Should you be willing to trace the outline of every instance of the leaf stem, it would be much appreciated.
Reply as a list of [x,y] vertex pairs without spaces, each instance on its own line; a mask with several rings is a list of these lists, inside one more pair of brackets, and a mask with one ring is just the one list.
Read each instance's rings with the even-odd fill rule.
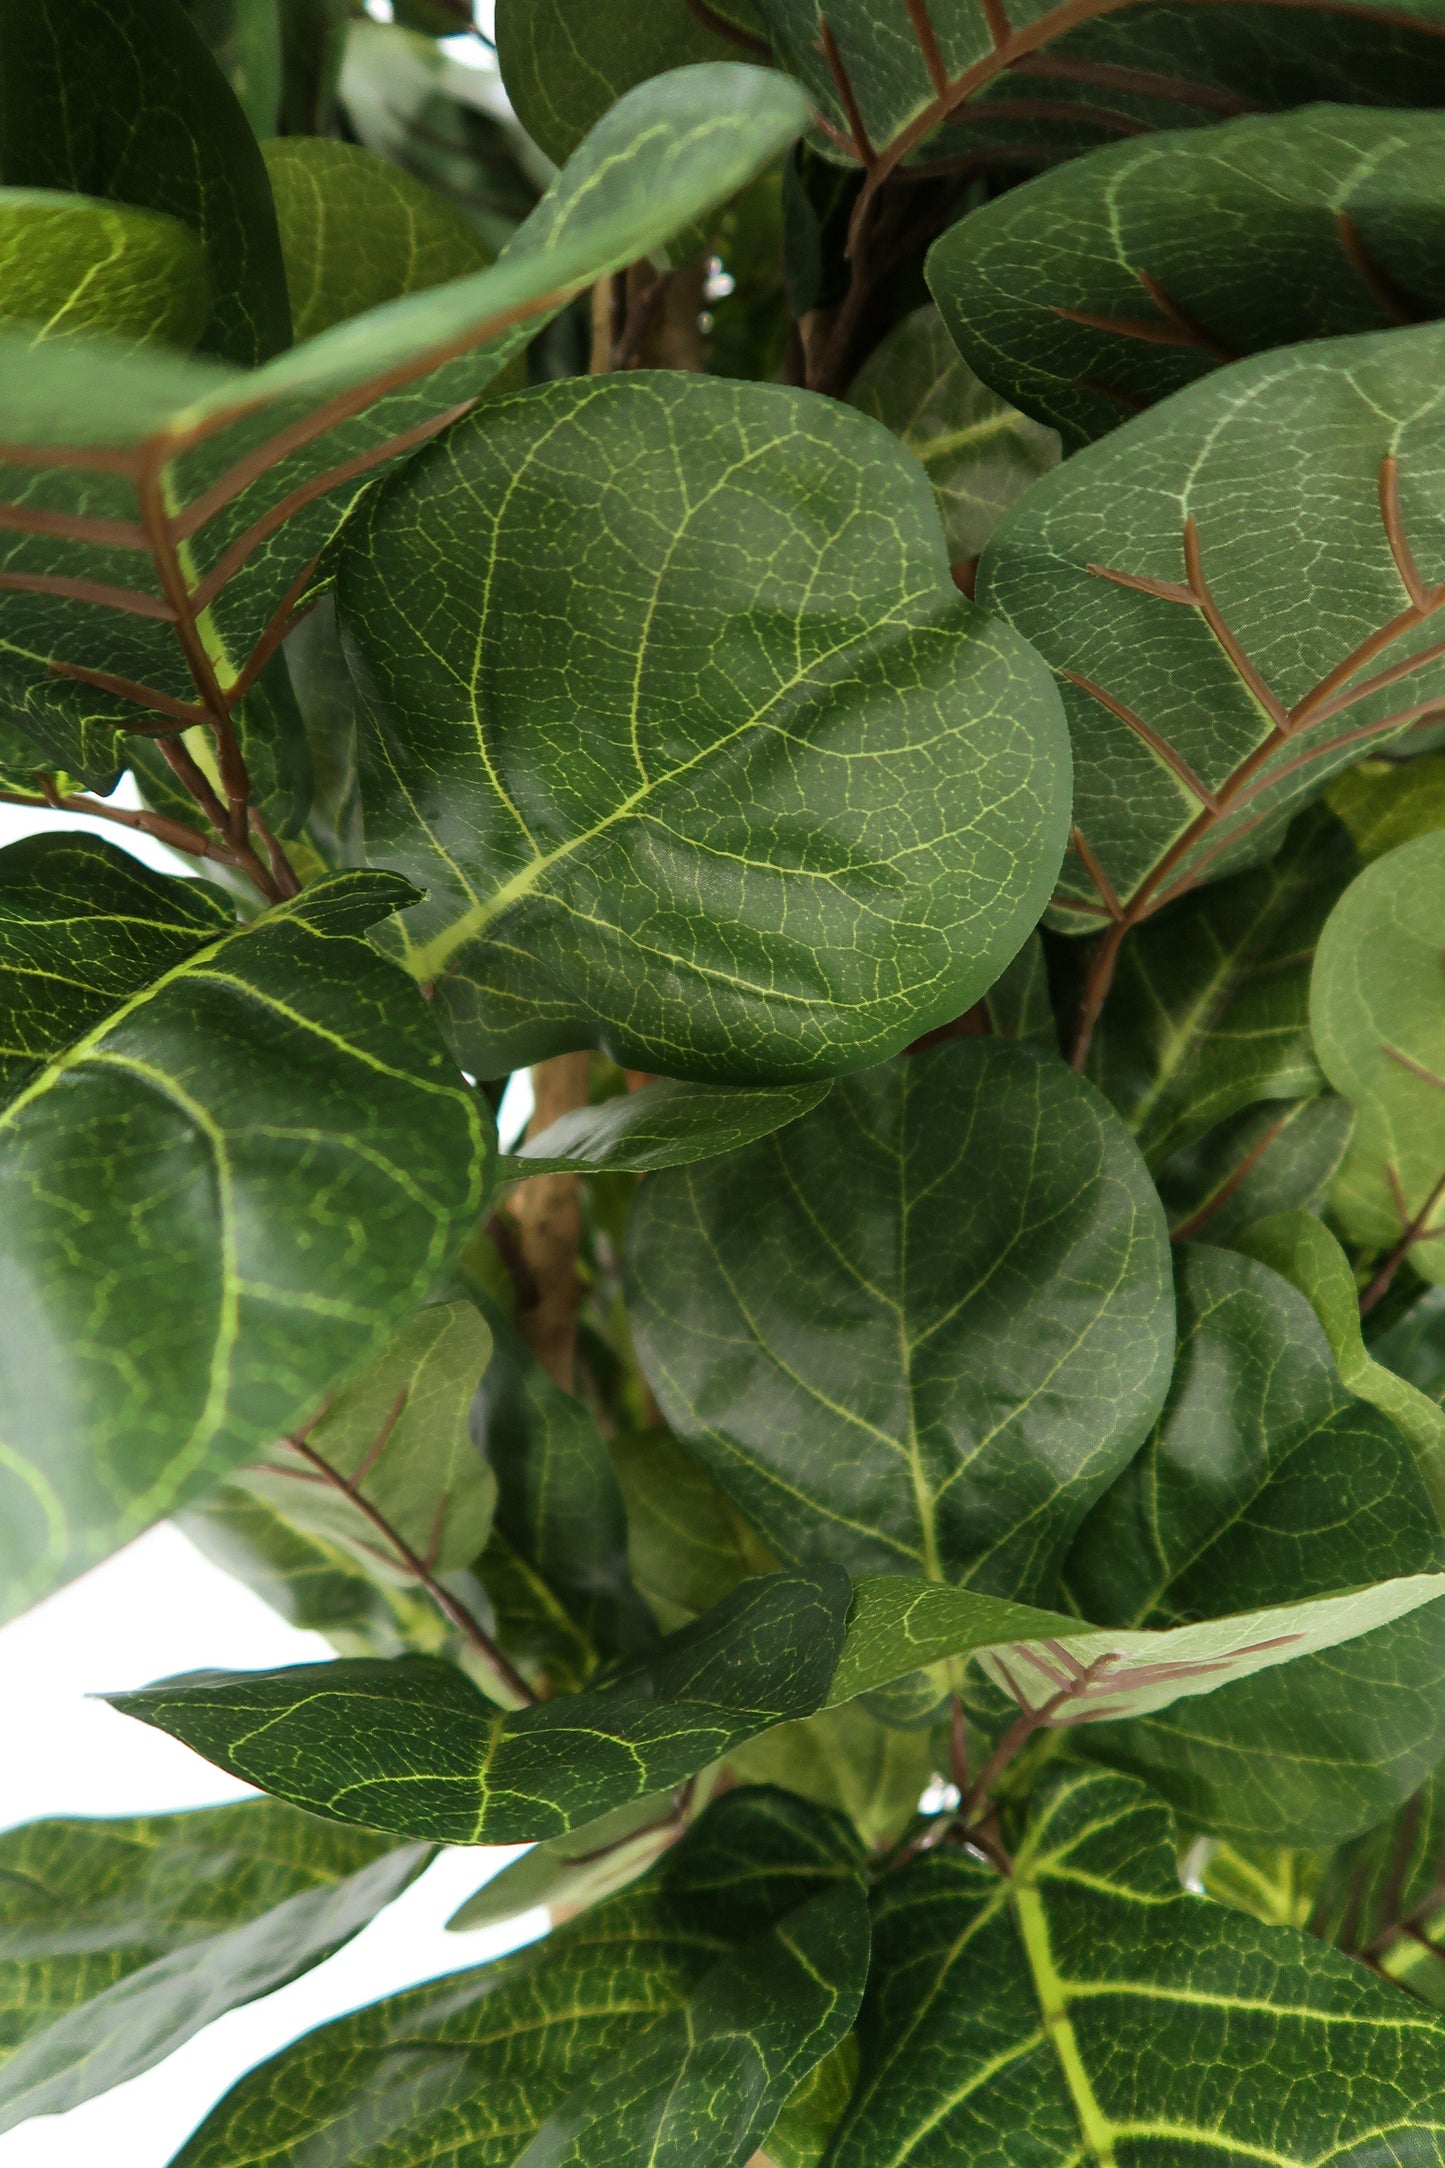
[[1423,1239],[1431,1216],[1445,1195],[1445,1172],[1442,1172],[1419,1211],[1408,1222],[1400,1240],[1386,1258],[1360,1297],[1359,1312],[1362,1318],[1369,1315],[1389,1290],[1400,1268],[1413,1248]]
[[0,802],[73,814],[111,823],[148,835],[187,855],[236,867],[236,860],[224,844],[165,817],[148,811],[113,806],[89,793],[60,794],[48,776],[39,777],[36,794],[0,789]]

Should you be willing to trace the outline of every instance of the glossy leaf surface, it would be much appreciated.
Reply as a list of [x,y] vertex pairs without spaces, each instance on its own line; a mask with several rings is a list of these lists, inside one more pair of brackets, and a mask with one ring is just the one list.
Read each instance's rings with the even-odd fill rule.
[[502,1180],[556,1171],[639,1173],[719,1156],[765,1136],[810,1112],[828,1094],[827,1082],[764,1090],[686,1083],[661,1077],[641,1090],[569,1113],[500,1161]]
[[193,345],[204,325],[209,302],[205,254],[197,237],[177,220],[58,191],[0,188],[0,323],[24,328],[36,342],[97,330],[122,343],[136,345],[158,341],[182,347]]
[[1434,416],[1445,330],[1430,326],[1259,354],[1186,389],[1045,476],[1000,526],[980,566],[978,597],[1033,640],[1059,677],[1076,752],[1075,843],[1058,893],[1059,923],[1073,930],[1143,917],[1192,885],[1269,857],[1286,819],[1336,772],[1440,703],[1445,681],[1437,624],[1445,543],[1438,506],[1442,439]]
[[813,1115],[723,1161],[648,1178],[632,1221],[632,1321],[644,1367],[672,1425],[781,1557],[835,1559],[857,1574],[907,1571],[1012,1596],[1042,1595],[1073,1528],[1146,1436],[1167,1385],[1174,1333],[1162,1212],[1139,1157],[1112,1112],[1057,1061],[994,1039],[957,1040],[841,1083]]
[[1010,1882],[962,1851],[936,1852],[891,1880],[875,1902],[875,1961],[860,2026],[860,2090],[831,2157],[839,2168],[937,2168],[963,2160],[994,2161],[1004,2168],[1065,2168],[1085,2161],[1154,2164],[1234,2160],[1260,2168],[1313,2168],[1324,2160],[1445,2160],[1439,2071],[1445,2035],[1438,2021],[1346,1959],[1293,1929],[1269,1926],[1180,1889],[1170,1816],[1135,1782],[1071,1773],[1037,1800]]
[[[1017,951],[1047,897],[1067,825],[1067,752],[1052,689],[1030,650],[993,626],[954,589],[930,491],[915,463],[874,424],[806,392],[659,371],[560,383],[495,403],[410,464],[352,533],[338,575],[342,622],[369,699],[362,781],[369,854],[426,882],[430,899],[402,927],[408,969],[429,984],[464,1066],[484,1076],[587,1044],[603,1044],[623,1065],[713,1081],[782,1082],[864,1066],[964,1011]],[[448,576],[459,554],[490,569],[478,583]],[[565,624],[567,639],[538,646],[538,624]]]
[[427,1862],[427,1850],[328,1825],[276,1802],[256,1801],[189,1814],[108,1821],[52,1820],[27,1824],[0,1837],[0,1996],[4,2041],[0,2057],[0,2130],[33,2115],[60,2113],[153,2065],[227,2010],[276,1989],[320,1962],[398,1895]]
[[[177,959],[175,922],[209,907],[125,863],[110,881],[160,898],[169,969],[145,985],[122,954],[122,932],[148,962],[154,953],[150,912],[129,929],[101,916],[83,1038],[53,1048],[0,1112],[0,1193],[7,1236],[0,1271],[0,1438],[4,1444],[3,1609],[10,1615],[84,1569],[277,1435],[314,1416],[326,1395],[378,1350],[454,1258],[479,1207],[491,1149],[478,1104],[450,1066],[415,991],[366,941],[367,929],[410,893],[393,875],[335,875],[294,902]],[[106,845],[28,843],[25,875],[79,850],[112,857]],[[85,966],[74,924],[59,921],[51,952],[64,972]],[[34,970],[45,909],[21,926]]]
[[812,1579],[778,1574],[744,1584],[710,1614],[584,1695],[562,1696],[521,1711],[500,1715],[452,1667],[422,1660],[305,1665],[267,1674],[204,1674],[109,1698],[114,1706],[181,1739],[232,1773],[312,1811],[409,1836],[459,1844],[522,1843],[544,1838],[681,1782],[749,1736],[820,1707],[837,1663],[848,1599],[847,1577],[831,1566]]

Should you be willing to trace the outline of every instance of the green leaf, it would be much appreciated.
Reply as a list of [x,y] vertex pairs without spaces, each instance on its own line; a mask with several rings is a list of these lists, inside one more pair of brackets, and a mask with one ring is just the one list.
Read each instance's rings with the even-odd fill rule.
[[633,1580],[665,1632],[706,1610],[750,1574],[774,1569],[777,1563],[701,1465],[664,1430],[622,1433],[608,1444],[626,1505],[628,1558]]
[[1445,1409],[1367,1352],[1361,1327],[1358,1283],[1342,1248],[1321,1221],[1303,1212],[1289,1212],[1261,1221],[1238,1238],[1233,1246],[1273,1267],[1305,1296],[1325,1333],[1345,1388],[1387,1415],[1414,1447],[1420,1479],[1444,1528],[1445,1524]]
[[1240,1235],[1266,1216],[1310,1209],[1322,1197],[1339,1166],[1352,1134],[1354,1117],[1347,1101],[1329,1092],[1315,1098],[1258,1104],[1229,1119],[1196,1145],[1175,1154],[1156,1177],[1175,1242],[1200,1235],[1214,1244],[1233,1246]]
[[856,1574],[908,1571],[1018,1597],[1046,1593],[1071,1532],[1145,1438],[1165,1393],[1174,1341],[1163,1216],[1141,1161],[1114,1114],[1058,1061],[997,1039],[961,1039],[845,1080],[810,1117],[724,1160],[647,1178],[631,1223],[632,1322],[641,1359],[671,1424],[781,1558],[795,1562],[827,1556]]
[[[145,902],[147,881],[164,890],[172,952],[162,977],[125,968],[113,917],[101,916],[90,1013],[75,1012],[84,1035],[55,1047],[0,1111],[0,1208],[7,1234],[0,1274],[0,1609],[8,1616],[62,1584],[268,1442],[314,1416],[325,1396],[368,1361],[450,1265],[477,1214],[491,1147],[482,1107],[455,1075],[412,988],[366,941],[367,928],[411,893],[394,875],[335,875],[257,922],[194,947],[187,916],[215,908],[124,863],[106,879]],[[46,928],[43,904],[23,926],[27,980],[49,950],[62,974],[86,968],[73,921]],[[22,882],[39,881],[48,860],[118,854],[69,840],[23,845]],[[134,944],[144,954],[154,911],[143,911]]]
[[447,1922],[448,1931],[467,1932],[508,1924],[539,1908],[549,1914],[549,1931],[597,1905],[636,1881],[679,1841],[686,1827],[677,1792],[662,1793],[616,1810],[563,1835],[534,1844],[468,1899]]
[[263,142],[276,135],[280,124],[284,73],[282,17],[292,11],[287,0],[183,0],[186,9],[233,89],[254,135]]
[[403,1324],[378,1362],[328,1404],[322,1416],[294,1438],[278,1440],[264,1459],[241,1469],[230,1479],[299,1529],[356,1556],[379,1579],[416,1580],[406,1552],[439,1574],[472,1564],[487,1543],[496,1491],[495,1479],[470,1435],[471,1411],[492,1344],[487,1326],[469,1301],[424,1307]]
[[1403,1241],[1415,1269],[1427,1280],[1445,1283],[1445,1009],[1440,990],[1442,942],[1445,938],[1445,832],[1436,832],[1399,846],[1366,868],[1337,905],[1321,938],[1311,990],[1311,1020],[1318,1057],[1330,1081],[1356,1108],[1355,1136],[1332,1196],[1333,1207],[1351,1238],[1384,1251]]
[[[77,192],[173,217],[201,237],[209,273],[210,311],[200,342],[204,350],[244,366],[263,361],[289,345],[290,327],[275,216],[263,161],[242,110],[178,0],[4,0],[0,7],[0,182],[7,187]],[[0,410],[8,420],[8,395]]]
[[1445,181],[1445,124],[1438,115],[1322,105],[1173,135],[1134,137],[1035,177],[956,224],[930,253],[928,279],[963,357],[1002,397],[1062,431],[1071,446],[1103,435],[1134,413],[1232,359],[1308,338],[1379,330],[1445,313],[1445,295],[1434,238]]
[[[1105,1627],[1170,1629],[1394,1578],[1434,1573],[1445,1561],[1445,1545],[1406,1441],[1389,1420],[1344,1392],[1320,1328],[1303,1297],[1264,1265],[1224,1250],[1186,1246],[1178,1252],[1179,1354],[1169,1398],[1150,1444],[1083,1524],[1065,1574],[1077,1611]],[[1433,1605],[1344,1645],[1181,1703],[1166,1715],[1120,1724],[1093,1722],[1078,1735],[1080,1750],[1147,1777],[1194,1828],[1253,1842],[1304,1844],[1340,1841],[1388,1814],[1445,1752],[1440,1683],[1445,1667],[1445,1608]]]
[[[407,968],[430,984],[464,1066],[484,1076],[586,1044],[603,1044],[623,1065],[713,1081],[786,1082],[863,1066],[966,1010],[1018,950],[1045,902],[1067,827],[1067,753],[1052,690],[1028,648],[995,628],[955,591],[928,485],[914,462],[874,424],[809,392],[666,372],[557,383],[493,405],[411,463],[351,530],[338,573],[342,622],[369,700],[362,779],[369,853],[426,883],[430,901],[402,923]],[[452,578],[457,551],[492,568],[485,583]],[[567,623],[567,642],[538,644],[542,621]]]
[[435,190],[360,146],[317,137],[285,137],[265,145],[265,162],[275,198],[295,337],[305,340],[380,305],[482,271],[494,260],[467,219]]
[[927,305],[902,320],[870,356],[848,391],[849,402],[893,431],[921,463],[933,487],[951,558],[957,562],[978,557],[1003,512],[1042,474],[1058,463],[1059,447],[1056,435],[1018,412],[980,380],[962,360],[936,308]]
[[175,2168],[300,2168],[379,2168],[382,2161],[420,2163],[452,2157],[474,2168],[510,2168],[529,2137],[605,2059],[643,2043],[651,2027],[688,2003],[716,1965],[820,1893],[852,1882],[860,1863],[857,1842],[837,1819],[773,1791],[743,1790],[720,1799],[647,1880],[527,1950],[410,1990],[330,2023],[243,2078],[178,2157]]
[[1395,761],[1366,761],[1342,774],[1329,788],[1325,800],[1350,831],[1361,865],[1367,864],[1406,841],[1445,828],[1445,755],[1429,754],[1401,764]]
[[34,2115],[60,2113],[154,2065],[225,2011],[281,1987],[330,1955],[404,1889],[428,1861],[428,1851],[325,1824],[272,1801],[256,1801],[188,1814],[111,1821],[55,1820],[32,1823],[0,1836],[0,2130]]
[[205,1673],[110,1697],[113,1706],[181,1739],[227,1771],[314,1812],[407,1836],[458,1844],[523,1843],[554,1835],[682,1781],[761,1730],[814,1711],[825,1699],[841,1646],[849,1583],[838,1568],[824,1567],[813,1578],[779,1574],[745,1583],[713,1611],[585,1694],[563,1696],[501,1715],[452,1667],[424,1659],[308,1665],[252,1674]]
[[1438,2009],[1445,2008],[1445,1957],[1440,1946],[1445,1927],[1445,1906],[1441,1900],[1442,1873],[1445,1869],[1445,1782],[1437,1770],[1393,1818],[1340,1850],[1331,1862],[1317,1905],[1317,1932],[1352,1953],[1364,1956],[1373,1969]]
[[756,2168],[818,2168],[855,2089],[859,2060],[855,2033],[850,2035],[822,2060],[788,2103],[767,2139],[765,2149],[755,2158]]
[[1371,1353],[1438,1403],[1445,1404],[1445,1288],[1431,1287],[1414,1300],[1399,1319],[1372,1340]]
[[1192,886],[1270,857],[1287,819],[1337,771],[1438,705],[1445,694],[1445,652],[1431,636],[1439,592],[1428,584],[1445,565],[1439,485],[1441,446],[1431,407],[1445,349],[1445,330],[1432,326],[1259,354],[1188,388],[1042,478],[999,527],[979,569],[978,598],[1032,639],[1059,676],[1076,752],[1075,843],[1057,898],[1060,924],[1076,931],[1135,922]]
[[862,2073],[852,2109],[829,2159],[838,2168],[931,2168],[970,2160],[1006,2168],[1068,2168],[1091,2163],[1247,2162],[1250,2168],[1315,2168],[1324,2161],[1439,2161],[1445,2028],[1358,1966],[1293,1929],[1268,1925],[1180,1889],[1169,1814],[1136,1783],[1072,1772],[1037,1798],[1010,1880],[962,1850],[936,1851],[885,1882],[874,1903],[874,1962],[859,2028]]
[[[651,0],[642,8],[623,0],[498,0],[495,23],[497,52],[508,97],[528,134],[554,162],[562,163],[621,95],[651,77],[690,64],[748,57],[767,59],[767,44],[758,34],[756,12],[743,0],[723,0],[710,23],[685,0]],[[721,25],[730,20],[738,32],[731,39]]]
[[1313,1097],[1323,1085],[1310,1036],[1309,987],[1316,946],[1327,916],[1357,869],[1354,849],[1344,825],[1322,809],[1311,809],[1292,828],[1283,847],[1267,866],[1210,886],[1141,926],[1121,948],[1116,978],[1093,1038],[1087,1073],[1119,1110],[1153,1171],[1242,1109],[1255,1103]]
[[660,1077],[639,1090],[569,1113],[500,1162],[500,1179],[518,1179],[555,1171],[639,1173],[719,1156],[765,1136],[810,1112],[828,1094],[829,1082],[764,1089],[689,1083]]
[[271,651],[312,583],[316,562],[373,476],[478,399],[542,324],[601,275],[648,253],[771,161],[803,122],[797,88],[760,70],[726,67],[688,70],[641,87],[602,122],[493,268],[355,317],[257,371],[241,373],[164,357],[130,358],[94,341],[28,351],[17,334],[0,335],[0,461],[10,505],[0,505],[0,683],[15,723],[71,775],[111,774],[115,732],[167,718],[220,729],[229,703]]
[[872,1851],[897,1839],[917,1811],[920,1799],[933,1774],[933,1745],[927,1729],[894,1729],[857,1704],[836,1708],[763,1734],[728,1757],[727,1772],[742,1783],[773,1784],[842,1813]]
[[35,343],[94,330],[134,346],[158,341],[182,347],[193,346],[204,325],[209,304],[205,253],[194,233],[174,219],[80,196],[35,189],[0,188],[0,323],[25,327]]

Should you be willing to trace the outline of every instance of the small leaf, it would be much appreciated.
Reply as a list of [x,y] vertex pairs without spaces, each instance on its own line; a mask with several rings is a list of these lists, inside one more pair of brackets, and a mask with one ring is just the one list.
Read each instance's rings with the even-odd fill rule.
[[894,432],[921,463],[933,487],[951,557],[956,563],[978,557],[1003,512],[1042,474],[1058,463],[1059,447],[1055,433],[1028,419],[996,394],[963,362],[936,309],[925,305],[900,322],[872,354],[850,387],[847,400]]
[[714,1158],[769,1134],[811,1111],[828,1094],[829,1082],[765,1089],[690,1083],[659,1077],[644,1088],[568,1114],[499,1162],[503,1181],[557,1171],[637,1173]]
[[1134,136],[1030,179],[954,225],[929,255],[928,279],[963,357],[1002,397],[1064,432],[1071,446],[1106,434],[1129,416],[1232,359],[1309,338],[1381,330],[1445,313],[1445,288],[1434,238],[1445,181],[1445,125],[1438,114],[1318,105],[1162,137]]
[[[95,970],[74,1018],[85,1031],[72,1045],[20,1044],[50,1059],[21,1080],[0,1115],[0,1208],[7,1231],[0,1281],[0,1436],[5,1464],[0,1521],[0,1611],[9,1616],[71,1578],[270,1441],[312,1418],[327,1395],[374,1355],[450,1264],[477,1215],[491,1148],[482,1107],[450,1068],[415,991],[366,941],[367,928],[411,893],[394,875],[337,874],[247,928],[213,929],[200,947],[190,926],[217,907],[191,887],[158,881],[103,845],[64,838],[19,845],[21,882],[0,905],[21,924],[11,968],[28,976],[50,954],[63,976],[86,972],[85,939],[43,899],[29,902],[52,855],[62,868],[102,861]],[[139,926],[117,924],[116,891],[128,891]]]
[[438,192],[360,146],[324,138],[287,136],[264,145],[266,165],[276,203],[295,338],[305,340],[384,303],[480,272],[493,262],[469,221]]
[[1367,867],[1338,904],[1321,937],[1311,990],[1311,1022],[1319,1060],[1331,1082],[1356,1108],[1355,1137],[1332,1196],[1332,1205],[1352,1239],[1383,1251],[1402,1243],[1412,1265],[1428,1281],[1445,1282],[1445,1005],[1441,977],[1445,935],[1445,832],[1436,832],[1399,846]]
[[[717,1082],[788,1083],[865,1065],[965,1011],[1017,951],[1040,912],[1064,845],[1067,759],[1052,689],[1028,648],[997,630],[954,589],[927,482],[901,448],[850,410],[793,388],[658,372],[559,382],[492,405],[409,465],[351,529],[338,572],[341,619],[370,709],[362,766],[368,852],[430,890],[398,935],[409,970],[430,985],[463,1066],[483,1076],[591,1043],[630,1066]],[[485,584],[449,578],[457,549],[493,568]],[[541,620],[567,623],[566,643],[537,645]]]
[[1262,353],[1186,388],[1040,479],[998,528],[979,569],[978,598],[1032,640],[1058,675],[1075,748],[1074,846],[1055,900],[1060,925],[1077,932],[1109,926],[1112,939],[1191,887],[1271,857],[1287,820],[1337,772],[1439,706],[1445,687],[1445,648],[1431,634],[1444,591],[1445,533],[1436,478],[1441,453],[1429,401],[1445,354],[1445,328],[1432,326]]
[[[1407,1442],[1388,1418],[1344,1392],[1324,1337],[1305,1299],[1266,1266],[1227,1251],[1186,1244],[1177,1254],[1180,1345],[1170,1396],[1151,1442],[1082,1525],[1065,1571],[1070,1597],[1080,1614],[1110,1628],[1201,1631],[1198,1622],[1438,1572],[1445,1563],[1445,1544]],[[1327,1653],[1309,1655],[1175,1706],[1168,1715],[1125,1723],[1093,1722],[1076,1734],[1079,1750],[1146,1777],[1195,1829],[1253,1843],[1335,1843],[1386,1816],[1445,1752],[1440,1683],[1445,1673],[1445,1607],[1434,1603]]]
[[1199,1236],[1214,1244],[1233,1247],[1244,1232],[1269,1215],[1310,1209],[1323,1196],[1345,1153],[1353,1130],[1354,1113],[1345,1099],[1326,1092],[1314,1098],[1260,1103],[1229,1119],[1195,1145],[1175,1154],[1159,1172],[1158,1185],[1175,1242]]
[[992,1038],[960,1039],[843,1081],[811,1116],[726,1159],[647,1178],[631,1223],[631,1317],[640,1357],[672,1426],[779,1556],[791,1562],[828,1556],[856,1574],[904,1571],[1022,1597],[1046,1592],[1071,1531],[1145,1438],[1166,1390],[1174,1338],[1164,1225],[1156,1194],[1116,1115],[1058,1061]]
[[841,1646],[849,1583],[837,1568],[821,1568],[815,1578],[778,1574],[743,1584],[717,1609],[590,1691],[501,1715],[451,1666],[424,1660],[307,1665],[253,1674],[200,1674],[109,1698],[115,1707],[181,1739],[232,1774],[315,1812],[412,1837],[457,1844],[521,1843],[549,1837],[682,1781],[762,1729],[814,1711],[825,1699]]
[[257,1801],[187,1814],[112,1821],[55,1820],[32,1823],[0,1836],[0,2005],[5,2043],[0,2053],[0,2131],[34,2115],[61,2113],[151,2067],[224,2012],[283,1986],[325,1959],[398,1895],[427,1863],[427,1850],[330,1826],[273,1801]]
[[205,254],[197,237],[176,219],[60,192],[0,188],[0,323],[25,328],[35,342],[97,330],[123,344],[138,346],[157,341],[181,347],[194,346],[207,318],[208,290]]
[[860,2024],[861,2072],[853,2106],[828,2160],[839,2168],[942,2168],[943,2163],[987,2160],[1001,2168],[1056,2168],[1086,2162],[1229,2162],[1307,2168],[1328,2160],[1438,2161],[1445,2028],[1367,1972],[1313,1939],[1180,1890],[1170,1816],[1138,1783],[1069,1771],[1034,1796],[1028,1830],[1008,1880],[962,1850],[937,1850],[886,1881],[874,1901],[874,1961]]

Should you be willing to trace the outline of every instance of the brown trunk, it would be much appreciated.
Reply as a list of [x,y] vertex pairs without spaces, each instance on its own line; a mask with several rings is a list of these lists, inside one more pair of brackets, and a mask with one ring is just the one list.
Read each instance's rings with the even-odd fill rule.
[[[518,1313],[517,1325],[540,1363],[566,1392],[576,1389],[576,1325],[580,1294],[576,1265],[581,1232],[580,1186],[577,1176],[563,1173],[537,1176],[518,1187],[508,1206],[516,1225],[522,1263],[536,1291],[536,1300]],[[536,1108],[528,1126],[528,1138],[538,1135],[565,1114],[588,1103],[591,1056],[585,1052],[555,1057],[531,1069]]]

